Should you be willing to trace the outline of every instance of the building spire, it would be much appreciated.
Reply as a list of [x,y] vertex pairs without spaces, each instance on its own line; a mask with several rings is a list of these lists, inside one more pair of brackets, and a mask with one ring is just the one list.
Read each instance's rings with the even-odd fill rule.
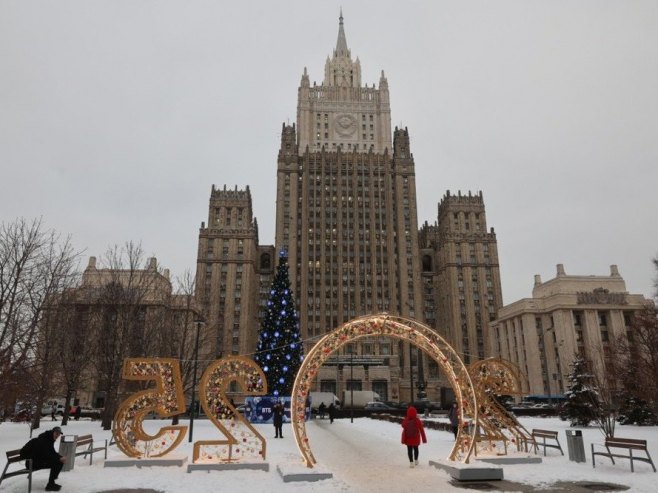
[[339,29],[337,43],[335,52],[334,57],[350,57],[350,53],[347,46],[346,38],[344,30],[343,20],[342,7],[340,8],[339,25]]

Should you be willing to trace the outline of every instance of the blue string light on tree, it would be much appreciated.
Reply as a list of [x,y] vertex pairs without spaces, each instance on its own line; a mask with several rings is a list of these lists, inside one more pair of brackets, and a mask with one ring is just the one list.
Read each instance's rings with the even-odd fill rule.
[[256,362],[262,367],[267,379],[269,392],[275,396],[287,396],[291,394],[294,378],[303,360],[303,345],[301,339],[297,312],[294,308],[295,303],[291,289],[288,271],[287,253],[284,248],[279,253],[279,261],[270,292],[270,298],[267,303],[267,312],[259,333],[259,338],[256,357]]

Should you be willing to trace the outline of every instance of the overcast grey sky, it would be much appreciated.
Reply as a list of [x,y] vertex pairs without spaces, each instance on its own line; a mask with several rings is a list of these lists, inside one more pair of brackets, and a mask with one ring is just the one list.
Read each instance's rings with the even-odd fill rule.
[[[305,65],[312,81],[322,82],[324,62],[335,46],[340,3],[309,1],[129,0],[0,0],[0,221],[43,216],[46,225],[69,235],[86,256],[102,256],[108,246],[135,239],[176,276],[195,267],[199,227],[206,219],[211,186],[250,187],[262,245],[274,242],[276,159],[282,122],[295,121],[297,89]],[[651,295],[654,276],[651,260],[658,252],[658,4],[655,0],[365,1],[342,0],[348,46],[362,64],[363,82],[374,83],[384,69],[390,85],[393,126],[408,126],[416,167],[419,221],[436,222],[438,203],[446,190],[484,192],[488,224],[497,234],[505,304],[531,295],[534,273],[550,280],[560,262],[569,274],[608,275],[610,264],[617,264],[630,292]]]

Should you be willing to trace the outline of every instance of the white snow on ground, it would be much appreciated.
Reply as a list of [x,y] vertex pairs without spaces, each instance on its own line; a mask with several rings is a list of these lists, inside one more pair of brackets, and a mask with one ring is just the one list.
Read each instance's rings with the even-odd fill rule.
[[[314,482],[284,483],[277,471],[277,465],[288,467],[303,463],[288,424],[284,425],[284,439],[273,439],[274,429],[272,425],[256,425],[267,440],[267,461],[270,465],[270,472],[243,470],[186,473],[186,467],[104,468],[102,455],[96,456],[92,467],[79,456],[73,471],[62,473],[58,481],[63,487],[62,492],[89,493],[122,488],[150,488],[167,493],[215,491],[246,492],[265,491],[269,493],[300,492],[322,493],[353,492],[373,493],[413,491],[465,492],[450,485],[448,474],[427,465],[430,459],[446,459],[453,443],[451,432],[427,430],[428,444],[420,447],[420,466],[409,469],[405,447],[400,444],[400,425],[366,418],[357,418],[351,424],[349,419],[336,420],[332,425],[328,420],[315,420],[306,424],[311,447],[320,468],[334,473],[333,479]],[[615,466],[608,459],[597,457],[597,467],[592,469],[590,443],[604,441],[598,428],[583,428],[587,463],[575,463],[568,460],[565,430],[569,424],[554,418],[522,418],[521,422],[527,429],[538,428],[558,431],[565,455],[561,456],[557,450],[551,448],[541,464],[504,465],[504,479],[534,485],[538,489],[562,480],[608,482],[627,485],[632,492],[657,492],[658,476],[647,463],[635,463],[636,472],[632,474],[627,460],[619,460]],[[27,424],[1,423],[0,428],[0,471],[5,466],[5,451],[19,448],[30,438]],[[617,426],[616,436],[646,439],[650,450],[658,459],[658,427]],[[70,422],[65,429],[66,434],[93,434],[95,439],[110,438],[110,432],[101,430],[99,421]],[[27,476],[18,476],[4,481],[0,486],[2,493],[24,493],[27,488]],[[206,419],[194,423],[194,440],[219,438],[219,434]],[[33,491],[42,491],[47,481],[47,471],[39,471],[33,475]],[[192,456],[192,445],[186,439],[173,453],[187,455],[189,463]],[[153,429],[170,422],[151,419],[147,429]],[[109,457],[122,457],[122,453],[115,447],[110,447]],[[38,434],[56,424],[44,420]]]

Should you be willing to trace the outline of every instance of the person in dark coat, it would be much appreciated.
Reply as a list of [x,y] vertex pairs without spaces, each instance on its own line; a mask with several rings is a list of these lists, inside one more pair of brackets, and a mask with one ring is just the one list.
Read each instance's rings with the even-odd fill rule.
[[449,411],[447,416],[450,421],[451,427],[456,440],[458,432],[459,424],[459,411],[456,403],[453,403]]
[[423,425],[420,419],[418,418],[416,409],[412,406],[409,405],[406,416],[402,422],[402,430],[401,443],[407,446],[407,451],[411,469],[418,464],[419,448],[420,442],[427,443],[427,441]]
[[282,433],[282,429],[284,412],[284,408],[282,402],[277,402],[273,407],[273,422],[275,429],[275,438],[283,438]]
[[336,409],[333,402],[328,407],[328,413],[331,425],[333,423],[335,416]]
[[318,412],[320,419],[324,419],[324,416],[326,411],[326,407],[324,403],[325,402],[321,402],[318,408]]
[[74,418],[77,422],[80,419],[82,410],[80,405],[76,406],[74,414]]
[[32,470],[50,469],[49,479],[45,489],[47,491],[60,491],[61,485],[54,483],[67,459],[58,454],[54,447],[55,442],[62,434],[61,427],[54,427],[53,429],[43,432],[35,439],[30,440],[21,451],[21,457],[32,460]]

